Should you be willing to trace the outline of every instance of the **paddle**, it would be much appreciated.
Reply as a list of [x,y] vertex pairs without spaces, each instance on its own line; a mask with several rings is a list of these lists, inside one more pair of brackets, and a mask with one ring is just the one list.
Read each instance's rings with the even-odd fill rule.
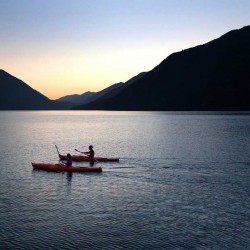
[[58,152],[58,156],[60,156],[60,155],[57,145],[55,145],[57,152]]
[[79,152],[86,155],[86,154],[76,149],[74,150],[78,152]]
[[[60,156],[60,155],[57,145],[55,145],[56,149],[57,150],[60,161],[61,161]],[[65,165],[63,162],[61,163],[64,165]]]

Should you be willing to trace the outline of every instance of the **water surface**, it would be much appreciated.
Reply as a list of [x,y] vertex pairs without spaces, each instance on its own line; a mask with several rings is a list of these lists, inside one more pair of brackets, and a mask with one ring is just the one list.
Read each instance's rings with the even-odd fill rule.
[[[250,239],[249,219],[250,215],[250,156],[250,115],[207,113],[133,112],[77,111],[41,111],[39,112],[0,112],[0,222],[0,249],[249,249]],[[57,145],[61,153],[76,153],[73,149],[88,150],[88,144],[94,145],[96,156],[109,157],[120,157],[120,163],[97,163],[96,166],[103,166],[103,173],[55,173],[32,170],[31,162],[58,163],[58,156],[54,145]],[[77,165],[88,166],[88,163],[77,163]]]

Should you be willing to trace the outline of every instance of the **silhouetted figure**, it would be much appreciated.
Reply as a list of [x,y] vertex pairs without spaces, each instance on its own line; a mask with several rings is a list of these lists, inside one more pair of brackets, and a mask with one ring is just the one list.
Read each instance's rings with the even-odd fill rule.
[[89,151],[85,152],[81,152],[84,154],[88,157],[90,158],[90,166],[93,166],[94,164],[94,160],[95,162],[94,157],[95,153],[93,149],[93,147],[91,144],[89,147]]
[[70,154],[68,152],[67,157],[66,166],[69,167],[73,166],[72,165],[72,158]]
[[85,152],[82,152],[82,153],[87,155],[88,158],[89,156],[89,158],[94,160],[94,157],[95,153],[93,149],[93,147],[91,144],[89,147],[89,151]]

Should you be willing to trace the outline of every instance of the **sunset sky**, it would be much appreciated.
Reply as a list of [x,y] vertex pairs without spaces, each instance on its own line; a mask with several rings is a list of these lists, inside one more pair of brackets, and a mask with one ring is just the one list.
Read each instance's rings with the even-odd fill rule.
[[216,38],[233,29],[238,29],[250,24],[250,0],[244,0],[0,0],[0,68],[20,79],[49,98],[54,99],[70,94],[81,94],[87,91],[98,91],[117,82],[124,82],[141,72],[151,70],[170,54],[174,52],[205,43]]

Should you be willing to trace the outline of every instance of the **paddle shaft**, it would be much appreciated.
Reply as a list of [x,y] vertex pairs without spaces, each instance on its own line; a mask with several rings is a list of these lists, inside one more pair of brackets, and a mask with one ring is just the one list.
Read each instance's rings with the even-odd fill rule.
[[56,149],[58,153],[58,155],[60,155],[57,145],[55,145]]
[[87,154],[76,149],[74,150],[78,152],[86,155]]

